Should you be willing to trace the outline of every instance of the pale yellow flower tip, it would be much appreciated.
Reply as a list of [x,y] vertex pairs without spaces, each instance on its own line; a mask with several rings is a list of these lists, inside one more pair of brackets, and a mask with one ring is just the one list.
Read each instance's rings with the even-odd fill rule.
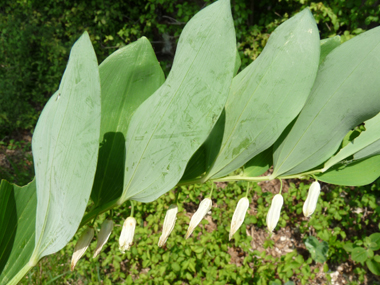
[[158,243],[158,246],[161,247],[165,244],[170,234],[174,228],[176,220],[176,216],[178,212],[178,208],[177,205],[173,204],[171,205],[170,205],[165,217],[163,225],[162,235],[161,236]]
[[280,215],[282,206],[283,204],[283,198],[281,194],[276,194],[273,199],[269,210],[266,218],[267,226],[268,229],[271,233],[274,230],[279,220]]
[[241,226],[244,220],[247,210],[249,206],[249,202],[248,198],[244,197],[245,198],[241,198],[238,203],[232,218],[231,225],[231,227],[229,235],[229,240],[231,240],[233,236],[236,232]]
[[197,211],[194,214],[191,219],[188,230],[185,237],[187,240],[192,233],[196,227],[202,220],[211,208],[212,206],[212,200],[209,198],[204,198],[206,199],[202,200]]
[[135,230],[136,225],[136,221],[134,217],[128,217],[125,221],[123,225],[123,226],[119,240],[119,248],[122,252],[123,253],[130,248],[131,244],[132,244]]
[[87,249],[91,242],[94,236],[94,229],[91,227],[84,231],[78,240],[75,246],[73,255],[71,261],[71,271],[73,271],[76,265],[79,260],[83,255]]
[[312,183],[309,189],[307,198],[303,206],[303,212],[305,217],[310,217],[314,212],[315,211],[318,200],[320,193],[321,188],[319,183],[320,182],[316,181]]
[[102,248],[106,243],[108,240],[113,228],[114,224],[112,220],[110,219],[106,219],[102,224],[100,231],[98,235],[97,245],[94,253],[93,258],[94,258],[101,252]]

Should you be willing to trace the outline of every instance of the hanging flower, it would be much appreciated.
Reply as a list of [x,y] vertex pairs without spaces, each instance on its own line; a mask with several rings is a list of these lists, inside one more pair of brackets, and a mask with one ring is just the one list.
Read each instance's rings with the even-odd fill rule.
[[232,218],[231,225],[230,233],[229,236],[229,240],[231,240],[233,236],[243,223],[247,210],[249,206],[249,199],[245,197],[243,198],[241,198],[238,203]]
[[206,199],[202,200],[197,211],[194,214],[191,219],[188,230],[185,237],[187,239],[191,235],[195,228],[202,220],[211,208],[212,206],[212,200],[209,198],[204,198]]
[[272,203],[268,212],[266,220],[268,229],[271,233],[274,230],[279,220],[281,210],[283,203],[283,198],[281,194],[276,194],[273,199],[272,202]]
[[305,217],[310,217],[314,212],[315,211],[318,200],[320,193],[321,188],[319,183],[320,182],[316,181],[312,183],[309,189],[307,198],[303,206],[303,212]]
[[178,208],[177,205],[173,204],[171,205],[170,205],[165,217],[163,227],[162,234],[159,240],[158,245],[160,247],[162,247],[166,242],[170,234],[174,228],[176,220],[176,216],[178,212]]
[[98,235],[97,245],[94,253],[93,258],[94,258],[101,252],[102,248],[108,240],[109,237],[112,231],[114,224],[112,220],[110,219],[106,219],[102,224],[100,231]]
[[133,241],[134,234],[136,225],[136,221],[134,217],[128,217],[124,222],[123,226],[119,240],[119,248],[122,252],[123,253],[127,250],[128,250],[131,245]]
[[75,246],[73,255],[71,261],[71,271],[73,271],[76,265],[79,260],[83,255],[87,249],[91,242],[94,236],[94,229],[91,227],[84,231],[78,240]]

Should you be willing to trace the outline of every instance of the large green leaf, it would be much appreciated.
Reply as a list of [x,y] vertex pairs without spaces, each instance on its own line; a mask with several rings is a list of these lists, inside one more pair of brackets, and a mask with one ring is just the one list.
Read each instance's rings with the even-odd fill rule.
[[360,186],[370,184],[380,176],[380,155],[376,155],[362,160],[337,163],[322,174],[318,174],[318,179],[324,182],[333,184],[351,186]]
[[328,159],[337,150],[345,135],[357,125],[377,114],[380,110],[380,103],[378,90],[380,90],[380,28],[375,28],[352,39],[339,46],[329,53],[321,65],[310,96],[292,129],[286,138],[274,153],[274,176],[289,175],[303,172],[319,165]]
[[380,153],[380,115],[378,115],[373,118],[365,122],[365,126],[366,130],[360,134],[357,138],[350,142],[343,148],[334,156],[327,161],[324,165],[323,171],[325,171],[337,163],[345,159],[350,156],[354,155],[354,160],[362,159],[367,157],[376,155]]
[[35,249],[30,263],[36,264],[41,257],[54,253],[63,248],[76,232],[87,205],[93,183],[96,167],[99,142],[100,124],[100,84],[97,60],[88,34],[84,33],[74,45],[71,51],[69,61],[58,90],[50,99],[44,108],[38,121],[33,137],[32,146],[36,176],[37,196],[36,230]]
[[123,180],[125,169],[125,138],[129,124],[131,118],[138,106],[159,88],[164,81],[164,74],[157,60],[154,52],[148,40],[144,37],[115,52],[106,59],[99,67],[99,71],[101,83],[101,108],[102,110],[100,136],[100,145],[97,169],[91,197],[97,207],[118,198],[119,198],[123,190]]
[[124,190],[120,203],[128,199],[146,202],[153,201],[176,185],[183,173],[188,162],[193,154],[206,139],[224,107],[231,83],[235,67],[236,51],[235,33],[229,0],[221,0],[212,4],[193,17],[185,27],[179,41],[172,69],[165,83],[137,109],[131,120],[126,139],[126,170],[124,178]]
[[311,90],[318,69],[320,46],[318,29],[314,19],[309,10],[307,8],[278,27],[271,35],[263,51],[258,58],[234,78],[225,108],[226,114],[226,121],[221,149],[212,167],[208,172],[207,177],[215,178],[225,176],[243,165],[255,156],[271,146],[290,122],[297,116],[304,104]]
[[[16,284],[18,280],[32,267],[28,264],[35,245],[35,231],[36,209],[37,202],[36,193],[36,185],[35,180],[23,187],[11,184],[3,179],[0,185],[0,275],[0,284]],[[16,275],[20,275],[20,277],[11,281]]]

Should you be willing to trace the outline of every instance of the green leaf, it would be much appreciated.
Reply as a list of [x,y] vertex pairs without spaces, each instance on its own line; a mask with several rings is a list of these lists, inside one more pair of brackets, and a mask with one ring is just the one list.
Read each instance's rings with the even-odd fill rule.
[[321,52],[320,53],[320,59],[319,64],[321,64],[330,52],[341,44],[341,41],[340,36],[334,36],[334,37],[321,40],[320,43]]
[[125,138],[128,128],[130,120],[136,109],[151,95],[161,86],[164,81],[164,75],[150,43],[144,36],[141,39],[115,52],[106,59],[99,67],[99,71],[101,83],[101,113],[100,145],[98,162],[93,189],[92,190],[91,197],[97,207],[106,203],[119,198],[123,190],[123,183],[125,164]]
[[313,260],[317,262],[322,263],[326,261],[327,260],[327,256],[328,248],[329,248],[328,243],[324,241],[320,242],[319,243],[318,239],[312,236],[310,236],[305,240],[305,245],[307,249],[310,253]]
[[368,259],[372,259],[374,257],[374,253],[373,250],[369,249],[365,250],[367,251],[367,257]]
[[371,234],[369,237],[371,241],[371,243],[375,243],[377,245],[375,246],[371,246],[370,249],[374,251],[376,251],[380,249],[380,233],[373,233],[375,234]]
[[[0,185],[0,226],[1,230],[0,235],[0,284],[16,284],[32,266],[28,264],[35,246],[35,226],[37,201],[36,194],[36,185],[35,180],[23,187],[11,184],[3,179]],[[19,276],[12,281],[10,280],[17,275]]]
[[379,263],[380,263],[380,255],[375,255],[374,258],[375,261]]
[[360,247],[355,247],[351,252],[351,257],[354,261],[362,263],[366,261],[367,259],[367,252],[364,248]]
[[357,160],[380,154],[380,115],[378,115],[365,122],[365,126],[366,130],[362,132],[359,136],[349,143],[343,148],[334,156],[327,161],[324,165],[323,171],[325,171],[337,163],[350,156],[354,155],[354,160]]
[[87,205],[93,183],[96,168],[100,127],[100,84],[97,60],[88,34],[85,32],[74,45],[71,51],[69,61],[58,90],[50,99],[44,108],[38,121],[33,137],[32,146],[36,176],[37,194],[36,233],[36,245],[31,261],[34,265],[44,256],[54,253],[63,248],[73,236],[77,230]]
[[273,151],[272,147],[268,148],[268,149],[257,155],[249,161],[244,165],[244,171],[243,175],[249,177],[254,177],[262,175],[263,173],[269,169],[273,162],[272,155]]
[[128,199],[144,202],[153,201],[176,185],[183,173],[187,164],[194,153],[207,138],[223,109],[232,80],[235,65],[236,49],[234,26],[231,14],[230,4],[228,0],[220,0],[203,9],[188,22],[183,31],[179,41],[172,69],[165,83],[137,109],[131,120],[126,139],[126,170],[124,178],[124,188],[120,203]]
[[353,244],[354,243],[348,242],[346,243],[345,243],[343,247],[346,251],[350,252],[354,249]]
[[318,30],[314,19],[309,10],[305,9],[278,27],[272,34],[263,51],[257,59],[235,77],[232,84],[230,93],[225,106],[226,116],[226,121],[221,149],[212,167],[208,172],[207,177],[212,178],[222,177],[242,166],[251,159],[271,146],[290,122],[297,116],[304,104],[309,94],[314,81],[318,67],[320,46]]
[[369,184],[376,180],[380,175],[380,154],[366,159],[352,162],[346,162],[338,163],[322,174],[315,175],[319,178],[318,179],[324,182],[338,185],[353,186],[360,186]]
[[380,263],[379,263],[374,260],[371,259],[366,261],[366,264],[369,270],[374,274],[379,276],[380,274]]
[[334,154],[348,131],[377,114],[380,109],[380,100],[378,100],[378,91],[380,87],[380,60],[379,56],[380,52],[380,28],[375,28],[360,35],[344,43],[329,53],[320,68],[311,93],[295,124],[286,138],[276,149],[274,156],[274,171],[273,176],[288,175],[300,173],[318,166]]

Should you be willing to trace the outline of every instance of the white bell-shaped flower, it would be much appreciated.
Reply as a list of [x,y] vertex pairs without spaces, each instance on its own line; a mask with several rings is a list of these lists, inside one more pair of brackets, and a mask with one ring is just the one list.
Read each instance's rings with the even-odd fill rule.
[[131,244],[133,243],[133,239],[136,225],[136,221],[134,217],[128,217],[124,222],[123,226],[119,240],[119,248],[122,252],[123,253],[130,248]]
[[283,204],[283,198],[281,194],[276,194],[272,200],[272,202],[266,218],[267,226],[269,231],[272,232],[275,228],[279,220],[280,215],[282,206]]
[[202,220],[211,208],[212,206],[212,200],[209,198],[204,198],[206,199],[202,200],[197,211],[195,212],[190,221],[189,227],[185,237],[187,240],[192,233],[196,227]]
[[100,231],[98,235],[97,244],[93,257],[94,258],[101,252],[102,248],[106,243],[108,240],[113,228],[114,224],[114,222],[110,219],[106,219],[102,224]]
[[320,193],[321,188],[319,183],[320,182],[316,181],[312,183],[309,189],[307,198],[303,206],[303,212],[305,217],[310,217],[314,212],[315,211],[318,200]]
[[244,220],[247,210],[249,206],[249,199],[245,197],[243,198],[241,198],[238,203],[232,218],[231,225],[231,227],[229,235],[229,240],[233,239],[232,238],[232,237],[241,226]]
[[78,240],[75,246],[73,255],[71,261],[71,271],[73,271],[76,265],[79,260],[83,255],[87,249],[91,242],[94,236],[94,229],[91,227],[84,231]]
[[167,210],[163,225],[162,235],[161,236],[158,243],[158,246],[161,247],[165,244],[170,234],[174,228],[176,220],[176,216],[178,212],[178,208],[177,205],[173,204],[171,205],[170,205],[168,210]]

